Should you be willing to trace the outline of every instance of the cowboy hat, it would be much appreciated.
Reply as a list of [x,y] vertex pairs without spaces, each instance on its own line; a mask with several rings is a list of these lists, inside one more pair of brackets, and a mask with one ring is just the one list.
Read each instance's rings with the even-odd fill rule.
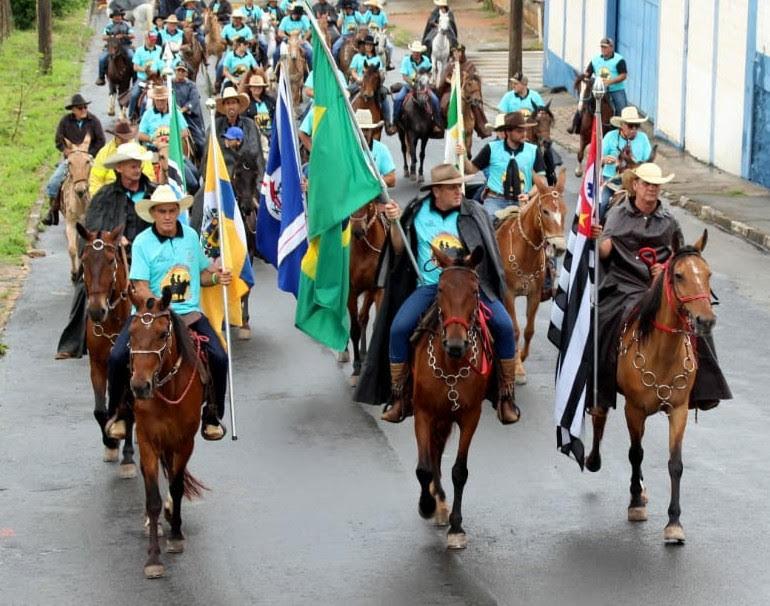
[[603,46],[614,47],[614,40],[611,38],[607,37],[600,39],[600,46]]
[[463,176],[453,164],[440,164],[435,166],[431,169],[430,182],[421,187],[419,191],[424,191],[435,186],[459,184],[465,183],[473,178],[473,175],[469,175]]
[[115,121],[112,126],[105,129],[107,133],[114,135],[116,137],[123,139],[133,139],[136,135],[135,129],[133,128],[128,120],[120,119]]
[[619,128],[622,123],[633,124],[640,124],[647,121],[648,118],[641,116],[635,106],[628,106],[623,108],[620,116],[613,116],[610,120],[611,125]]
[[428,48],[419,41],[416,40],[409,44],[407,48],[410,52],[417,53],[424,53]]
[[249,87],[267,87],[267,83],[261,75],[255,74],[249,79],[248,84]]
[[373,129],[377,128],[383,125],[384,121],[380,120],[378,123],[373,123],[373,119],[371,111],[367,109],[358,109],[355,113],[355,118],[357,123],[362,130]]
[[69,104],[65,105],[65,109],[69,110],[76,106],[81,106],[85,105],[86,106],[92,102],[87,100],[79,93],[77,93],[71,97]]
[[520,83],[525,85],[528,84],[528,77],[524,76],[522,72],[516,72],[510,79],[511,82],[516,83]]
[[113,17],[118,15],[123,16],[125,16],[125,10],[119,7],[115,7],[110,10],[109,14],[109,18],[113,18]]
[[239,112],[240,113],[244,112],[249,106],[249,99],[247,95],[243,93],[238,93],[236,89],[232,87],[227,87],[222,93],[221,97],[216,99],[216,109],[218,113],[225,114],[225,101],[229,99],[234,99],[238,100],[240,105]]
[[448,3],[447,0],[434,0],[434,5],[438,7],[448,7]]
[[178,19],[175,14],[170,14],[164,21],[164,23],[169,23],[178,24],[180,23]]
[[154,223],[155,220],[150,211],[155,206],[163,204],[175,203],[179,205],[180,211],[188,209],[192,206],[193,202],[192,196],[184,196],[180,199],[177,199],[176,195],[170,186],[166,185],[159,185],[155,190],[150,198],[141,200],[135,204],[135,211],[139,217],[148,223]]
[[126,161],[138,161],[142,162],[152,160],[152,153],[134,141],[120,145],[114,154],[106,159],[103,164],[105,168],[114,168],[119,164]]
[[189,66],[184,62],[183,61],[179,61],[174,67],[175,70],[183,70],[189,74],[191,70]]
[[238,8],[231,13],[231,19],[236,18],[246,19],[245,18],[245,16],[243,12],[240,8]]
[[504,131],[512,130],[518,128],[522,128],[533,127],[537,125],[536,123],[527,121],[527,117],[522,113],[517,111],[505,114],[503,121],[502,126],[497,127],[497,118],[496,121],[496,125],[494,130],[499,131],[503,130]]
[[151,87],[148,94],[150,99],[156,100],[169,99],[169,92],[167,87],[162,85],[157,85]]
[[487,129],[500,130],[504,127],[506,114],[502,113],[499,113],[495,116],[494,125],[488,123],[485,125]]
[[382,9],[382,6],[379,0],[367,0],[363,3],[365,7],[366,6],[371,6]]
[[658,185],[668,183],[676,176],[672,173],[664,177],[661,169],[656,163],[644,163],[631,171],[637,178],[647,183]]
[[377,43],[373,36],[374,35],[368,34],[363,38],[362,43],[365,44],[370,44],[377,47]]

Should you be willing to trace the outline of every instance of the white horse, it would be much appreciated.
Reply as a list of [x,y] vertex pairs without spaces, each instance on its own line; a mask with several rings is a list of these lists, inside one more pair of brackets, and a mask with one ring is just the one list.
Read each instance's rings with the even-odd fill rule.
[[381,62],[383,69],[388,65],[387,48],[388,37],[387,33],[381,30],[376,24],[371,23],[368,25],[369,33],[373,36],[375,43],[375,51]]
[[273,58],[276,48],[276,26],[272,14],[268,11],[264,11],[261,19],[259,39],[267,46],[267,61],[270,68],[274,70],[273,62]]
[[440,79],[445,70],[450,54],[450,38],[449,34],[450,26],[450,19],[448,13],[441,13],[439,17],[438,30],[432,42],[432,52],[431,59],[433,67],[433,83],[434,87],[438,87],[440,83]]

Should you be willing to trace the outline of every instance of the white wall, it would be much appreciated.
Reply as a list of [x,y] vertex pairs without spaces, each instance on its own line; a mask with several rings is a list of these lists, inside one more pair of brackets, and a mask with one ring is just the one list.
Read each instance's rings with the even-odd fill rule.
[[600,52],[600,40],[606,36],[606,0],[586,0],[585,23],[585,40],[584,51],[582,59],[579,63],[579,69],[583,69],[588,64],[589,60]]
[[[713,31],[714,17],[713,2],[702,0],[694,3],[691,1],[689,29],[689,42],[687,76],[685,143],[688,151],[703,161],[709,162],[710,126],[710,109],[712,85]],[[661,22],[661,32],[666,28]]]
[[568,64],[580,69],[582,36],[582,21],[583,17],[582,8],[582,0],[568,0],[566,8],[566,22],[567,26],[566,43],[566,50],[564,59]]
[[757,11],[758,12],[757,19],[757,51],[766,55],[770,55],[770,3],[766,0],[759,0]]
[[562,57],[563,51],[562,45],[563,41],[563,17],[565,0],[548,0],[549,4],[548,22],[546,25],[548,32],[548,47],[557,57]]
[[685,17],[684,2],[662,2],[659,7],[660,30],[659,28],[658,100],[656,129],[662,133],[668,140],[681,145],[684,133],[681,132],[681,111],[684,101],[682,93],[683,60],[685,39],[684,35]]

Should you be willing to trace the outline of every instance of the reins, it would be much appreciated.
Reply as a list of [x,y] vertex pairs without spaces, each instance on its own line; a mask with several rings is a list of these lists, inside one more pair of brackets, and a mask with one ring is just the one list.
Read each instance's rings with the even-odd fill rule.
[[[120,255],[122,260],[126,278],[126,286],[118,294],[117,298],[112,299],[117,287],[117,275],[118,263],[117,258],[113,258],[112,265],[113,273],[108,293],[107,302],[108,311],[107,316],[122,302],[128,299],[128,293],[130,285],[128,280],[129,268],[125,247],[104,242],[101,238],[96,238],[91,242],[87,243],[81,255],[81,264],[84,261],[86,249],[90,248],[95,251],[100,252],[106,248],[110,248],[116,251],[120,250]],[[107,338],[113,346],[120,333],[106,333],[101,322],[92,322],[92,332],[94,336]],[[95,295],[103,294],[99,291],[92,291],[88,294]]]

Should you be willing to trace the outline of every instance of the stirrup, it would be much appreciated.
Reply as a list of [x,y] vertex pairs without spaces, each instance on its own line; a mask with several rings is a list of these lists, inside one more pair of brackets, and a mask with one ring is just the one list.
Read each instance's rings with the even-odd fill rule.
[[227,434],[227,430],[225,426],[220,423],[216,425],[204,422],[201,427],[201,435],[204,440],[211,441],[218,441],[224,438]]

